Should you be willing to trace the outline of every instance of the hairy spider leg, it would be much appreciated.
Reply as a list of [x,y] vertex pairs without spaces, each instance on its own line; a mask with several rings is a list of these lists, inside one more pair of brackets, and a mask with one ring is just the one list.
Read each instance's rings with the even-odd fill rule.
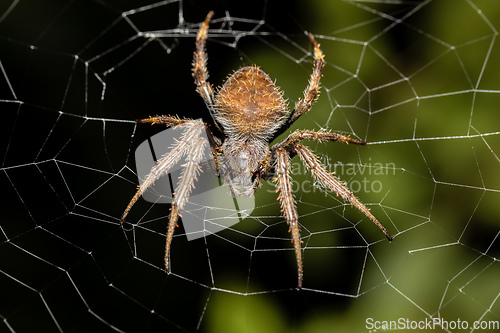
[[186,162],[183,166],[183,171],[180,177],[180,181],[177,188],[172,206],[167,233],[165,248],[165,254],[164,258],[166,271],[170,273],[170,249],[173,236],[179,215],[179,209],[183,209],[184,205],[188,200],[191,191],[194,186],[194,184],[200,171],[200,164],[203,159],[203,151],[208,143],[205,138],[200,137],[193,141],[189,152],[186,158]]
[[294,155],[298,154],[307,167],[311,170],[312,174],[324,185],[334,191],[345,200],[350,202],[353,206],[357,208],[366,216],[382,231],[389,241],[392,241],[392,237],[382,224],[374,217],[366,206],[364,206],[344,184],[340,182],[332,175],[326,172],[324,167],[318,161],[316,156],[306,147],[300,144],[303,139],[314,140],[319,142],[324,141],[339,141],[347,144],[351,143],[365,145],[365,142],[341,135],[336,133],[326,132],[303,131],[297,130],[292,133],[286,138],[272,147],[271,153],[279,148],[284,148]]
[[211,106],[213,105],[214,93],[210,83],[208,81],[209,74],[206,66],[207,64],[207,55],[205,49],[207,34],[209,23],[214,13],[211,10],[206,17],[197,35],[195,46],[196,46],[196,50],[194,54],[194,59],[192,65],[192,74],[194,78],[195,82],[197,86],[197,91],[201,96],[207,105]]
[[180,125],[188,127],[182,135],[180,140],[173,146],[169,153],[158,161],[155,167],[151,170],[146,179],[136,192],[126,208],[121,218],[121,223],[123,224],[126,217],[135,203],[149,187],[151,187],[155,181],[163,175],[168,172],[168,170],[176,164],[183,155],[185,155],[192,143],[200,136],[205,127],[204,123],[200,121],[193,121],[189,122],[185,122]]
[[314,64],[313,71],[309,79],[308,85],[304,92],[304,96],[296,105],[294,109],[286,120],[274,135],[270,141],[272,141],[287,130],[300,116],[310,110],[313,102],[316,100],[319,94],[319,86],[323,68],[325,64],[324,60],[324,56],[320,48],[320,46],[316,41],[314,37],[311,33],[307,33],[308,38],[313,45],[314,53]]
[[156,166],[151,170],[143,184],[139,188],[129,203],[122,216],[121,223],[123,224],[126,217],[135,203],[144,192],[159,178],[163,175],[181,159],[187,152],[186,163],[182,165],[183,168],[172,205],[167,232],[164,262],[165,260],[165,271],[170,272],[169,256],[171,243],[179,215],[179,209],[183,208],[196,181],[203,155],[202,153],[208,143],[201,135],[206,126],[203,122],[195,120],[182,120],[172,117],[166,117],[162,116],[145,119],[139,122],[148,122],[155,124],[179,125],[187,128],[183,133],[180,140],[175,143],[169,153],[157,162]]
[[215,12],[210,11],[207,15],[199,31],[198,32],[195,44],[196,49],[194,53],[194,57],[192,65],[192,74],[197,87],[196,90],[204,101],[217,128],[219,133],[223,133],[222,129],[215,116],[216,111],[214,108],[214,92],[212,86],[208,80],[209,76],[207,66],[206,41],[209,24]]
[[392,237],[383,225],[377,220],[366,206],[361,203],[347,187],[332,175],[328,173],[318,160],[318,158],[306,147],[300,144],[296,144],[293,148],[314,176],[318,180],[325,186],[332,190],[344,200],[349,202],[366,216],[382,231],[389,241],[392,241]]
[[319,132],[307,130],[296,130],[290,134],[283,140],[272,147],[272,149],[276,149],[281,147],[288,148],[292,147],[295,144],[305,139],[319,141],[317,142],[328,141],[338,141],[343,142],[347,144],[352,143],[361,145],[365,145],[365,142],[335,133],[331,132]]
[[160,124],[165,125],[169,127],[180,125],[188,122],[192,122],[195,120],[187,118],[181,119],[175,116],[159,116],[151,117],[143,119],[136,120],[136,123],[149,123],[152,125],[156,125]]
[[279,181],[278,186],[280,193],[279,198],[283,214],[287,220],[291,230],[298,268],[298,287],[302,289],[303,270],[302,266],[301,245],[296,206],[290,188],[290,177],[288,172],[290,156],[299,155],[304,164],[311,170],[312,175],[324,185],[332,190],[344,200],[349,202],[366,216],[382,231],[389,241],[392,241],[392,237],[386,229],[354,195],[344,184],[340,182],[332,175],[328,173],[325,169],[318,161],[317,157],[306,147],[298,143],[304,139],[314,140],[319,142],[324,141],[339,141],[347,144],[351,143],[365,145],[363,141],[358,140],[335,133],[327,132],[302,131],[298,130],[292,133],[286,138],[272,147],[271,152],[261,163],[262,173],[268,172],[268,165],[272,156],[275,156],[275,168],[277,176],[275,180]]
[[291,181],[289,173],[290,166],[289,161],[289,153],[283,148],[278,148],[276,151],[276,177],[273,181],[277,181],[277,191],[280,191],[278,198],[281,204],[281,210],[288,223],[291,233],[296,257],[298,273],[298,288],[302,289],[303,271],[300,235],[298,223],[298,215],[291,187]]

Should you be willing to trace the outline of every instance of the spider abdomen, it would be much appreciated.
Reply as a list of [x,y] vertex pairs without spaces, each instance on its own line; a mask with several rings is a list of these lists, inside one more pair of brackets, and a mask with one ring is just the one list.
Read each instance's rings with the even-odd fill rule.
[[248,66],[241,68],[232,74],[227,80],[217,94],[215,102],[216,115],[217,119],[224,128],[225,133],[229,136],[234,136],[245,139],[268,139],[279,127],[287,114],[287,104],[281,92],[265,72],[256,66]]

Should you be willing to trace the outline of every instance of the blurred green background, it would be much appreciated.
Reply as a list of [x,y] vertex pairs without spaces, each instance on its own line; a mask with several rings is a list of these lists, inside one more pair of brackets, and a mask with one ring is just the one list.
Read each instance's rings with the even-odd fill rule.
[[[177,331],[236,332],[368,332],[367,317],[378,321],[406,319],[417,321],[438,317],[448,321],[500,321],[499,244],[500,137],[498,108],[500,96],[498,30],[500,3],[493,1],[239,1],[189,1],[168,3],[149,1],[19,1],[1,2],[0,36],[2,135],[2,185],[0,263],[0,325],[4,331],[142,332]],[[304,92],[312,67],[311,48],[303,31],[314,33],[326,57],[321,94],[311,111],[293,125],[292,129],[328,129],[367,141],[366,146],[306,142],[348,185],[395,237],[391,244],[368,220],[333,195],[312,185],[310,175],[299,163],[293,177],[304,188],[296,192],[304,252],[304,290],[296,291],[296,264],[285,221],[280,216],[273,184],[265,184],[256,192],[256,209],[246,222],[208,238],[188,243],[179,229],[172,245],[173,274],[167,276],[162,270],[166,207],[139,202],[130,216],[139,225],[122,228],[118,219],[135,189],[133,152],[138,144],[162,128],[136,126],[132,120],[162,113],[209,119],[204,104],[195,91],[190,71],[195,32],[209,9],[216,12],[207,44],[211,82],[218,87],[234,69],[256,63],[281,87],[292,108]],[[154,32],[162,38],[152,39],[137,32]],[[374,188],[355,190],[364,181]]]

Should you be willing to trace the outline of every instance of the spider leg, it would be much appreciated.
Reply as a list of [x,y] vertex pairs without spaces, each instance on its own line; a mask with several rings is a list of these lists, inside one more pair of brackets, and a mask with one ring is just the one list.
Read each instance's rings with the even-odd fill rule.
[[294,150],[300,157],[305,164],[311,171],[312,174],[324,185],[334,191],[336,194],[341,196],[343,200],[348,201],[366,216],[382,231],[389,241],[392,241],[392,237],[382,224],[378,221],[368,208],[361,203],[348,188],[331,174],[327,172],[324,168],[318,161],[316,156],[306,147],[300,144],[294,145]]
[[274,179],[278,181],[278,191],[280,191],[278,198],[281,203],[281,207],[283,214],[286,219],[291,231],[295,252],[298,269],[298,288],[302,289],[303,271],[300,234],[298,224],[298,215],[291,187],[291,181],[289,173],[289,156],[287,151],[283,148],[278,148],[276,151],[276,173],[277,177]]
[[311,33],[307,33],[307,35],[314,48],[314,66],[313,71],[310,77],[308,85],[304,92],[304,97],[296,105],[294,109],[286,120],[273,136],[273,140],[283,133],[303,114],[310,110],[312,104],[316,99],[319,93],[319,86],[323,68],[325,64],[324,60],[324,56],[320,48],[320,46],[316,41],[314,37]]
[[170,256],[170,248],[174,232],[179,215],[179,209],[183,209],[185,202],[187,202],[191,191],[194,186],[194,184],[200,171],[200,164],[203,158],[203,151],[208,143],[205,138],[200,137],[193,142],[193,143],[186,159],[186,163],[183,165],[184,169],[180,177],[180,181],[177,188],[172,205],[172,207],[167,232],[165,251],[165,269],[168,273],[170,270],[169,258]]
[[331,132],[318,132],[306,130],[296,130],[283,140],[272,147],[272,149],[276,149],[282,147],[287,148],[291,147],[296,144],[305,139],[319,141],[338,141],[343,142],[347,144],[352,143],[356,144],[365,145],[365,142],[335,133]]
[[136,120],[136,123],[151,123],[151,125],[162,124],[167,126],[168,127],[175,126],[183,124],[187,122],[191,122],[194,120],[192,119],[179,119],[178,117],[168,116],[161,116],[151,117],[143,119]]
[[206,104],[212,106],[213,104],[214,94],[211,85],[208,81],[208,71],[206,66],[207,62],[207,56],[205,51],[205,47],[209,23],[214,13],[213,11],[210,11],[206,17],[197,35],[196,42],[196,50],[194,54],[193,66],[192,70],[194,79],[197,86],[197,91],[201,96],[204,100]]
[[321,50],[319,45],[316,41],[312,34],[308,33],[308,37],[313,45],[315,61],[314,62],[314,68],[310,78],[308,86],[304,92],[304,98],[299,101],[291,115],[289,119],[292,123],[299,117],[310,109],[312,104],[316,98],[319,92],[319,86],[321,75],[324,65],[324,56]]
[[205,48],[206,46],[207,32],[209,25],[209,23],[215,12],[210,11],[207,15],[197,35],[195,46],[196,46],[196,50],[194,54],[194,59],[192,65],[192,74],[197,88],[196,90],[203,99],[209,110],[213,120],[216,125],[218,130],[222,133],[220,125],[217,121],[215,115],[216,112],[214,108],[214,92],[212,87],[208,80],[209,76],[207,66],[207,56]]
[[183,134],[180,140],[174,145],[169,153],[161,159],[158,162],[154,168],[152,168],[145,181],[139,188],[127,206],[121,218],[121,223],[123,224],[127,215],[135,203],[149,187],[153,185],[154,181],[159,178],[178,162],[181,157],[185,154],[192,145],[192,144],[201,134],[205,127],[204,123],[200,121],[193,121],[189,122],[185,122],[182,126],[188,127],[186,131]]

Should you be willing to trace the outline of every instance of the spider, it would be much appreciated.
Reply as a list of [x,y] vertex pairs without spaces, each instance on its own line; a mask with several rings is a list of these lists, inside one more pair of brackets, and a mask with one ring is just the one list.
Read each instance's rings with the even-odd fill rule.
[[[261,180],[273,180],[276,184],[282,211],[291,231],[298,271],[298,288],[302,289],[303,271],[298,215],[291,187],[290,168],[290,159],[297,155],[318,181],[355,207],[370,219],[385,235],[391,242],[392,238],[386,229],[354,195],[349,189],[332,174],[328,173],[310,149],[301,144],[301,140],[332,141],[365,145],[365,142],[331,132],[304,130],[297,130],[290,134],[283,140],[271,146],[271,142],[286,131],[299,117],[310,110],[312,104],[318,96],[321,73],[324,66],[324,55],[312,34],[306,33],[314,49],[314,68],[303,96],[290,113],[287,109],[287,104],[281,91],[263,70],[256,66],[243,67],[234,72],[216,93],[208,81],[207,58],[205,48],[208,26],[214,12],[209,12],[197,34],[192,71],[198,94],[202,97],[213,119],[218,133],[213,133],[203,121],[189,119],[181,119],[176,116],[156,116],[136,121],[140,123],[161,124],[168,127],[179,126],[184,129],[181,139],[173,146],[169,153],[162,157],[152,169],[127,206],[121,218],[121,224],[137,200],[157,179],[171,168],[183,156],[187,155],[186,162],[172,203],[167,232],[164,258],[166,271],[170,272],[170,248],[177,220],[195,182],[201,161],[201,150],[210,144],[220,175],[229,186],[234,195],[249,195],[260,185]],[[204,130],[207,134],[208,141],[200,135]]]

